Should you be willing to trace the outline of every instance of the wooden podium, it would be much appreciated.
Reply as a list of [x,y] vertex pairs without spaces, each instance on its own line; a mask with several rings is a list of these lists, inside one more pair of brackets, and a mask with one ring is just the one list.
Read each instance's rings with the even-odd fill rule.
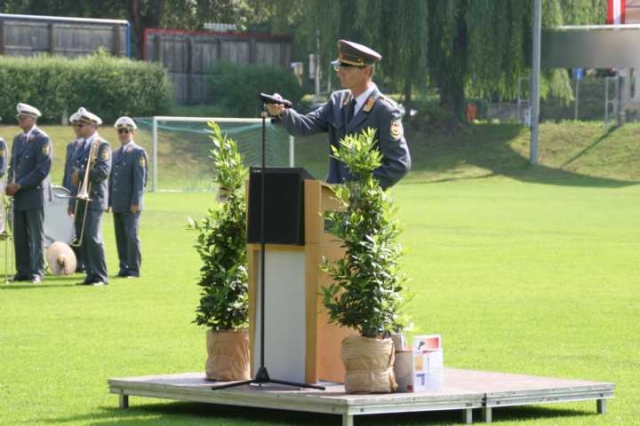
[[[298,226],[303,231],[295,243],[275,244],[265,239],[265,366],[270,376],[275,379],[312,384],[321,381],[344,382],[344,369],[340,356],[342,339],[356,331],[329,324],[322,300],[321,288],[330,283],[330,279],[319,267],[324,257],[333,260],[343,256],[344,250],[339,239],[325,231],[324,212],[341,208],[330,186],[316,180],[300,178],[297,186],[270,182],[271,174],[278,175],[277,169],[267,169],[265,196],[267,209],[265,229],[276,239],[270,221],[281,227]],[[259,186],[249,182],[249,227],[248,264],[252,376],[260,368],[260,297],[260,259],[260,244],[255,242],[255,225],[257,208],[255,191]],[[292,192],[297,192],[301,198],[293,197],[298,207],[296,214],[288,217]],[[286,221],[277,216],[281,208]],[[280,200],[281,196],[289,197],[285,203]],[[299,214],[301,221],[295,219]]]

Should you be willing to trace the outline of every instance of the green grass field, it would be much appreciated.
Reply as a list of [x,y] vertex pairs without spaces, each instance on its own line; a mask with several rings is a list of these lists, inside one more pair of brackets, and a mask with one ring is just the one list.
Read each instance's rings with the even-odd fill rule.
[[[425,136],[423,141],[411,139],[415,165],[412,175],[392,191],[404,230],[401,239],[406,251],[404,263],[415,298],[405,307],[416,325],[416,333],[442,333],[446,366],[612,382],[616,383],[616,394],[605,416],[595,415],[595,402],[496,409],[493,421],[501,425],[635,425],[640,417],[640,180],[640,126],[630,125],[604,135],[596,124],[544,125],[541,132],[542,166],[530,167],[526,160],[527,131],[515,126],[477,126],[451,140],[442,135]],[[147,193],[147,209],[142,215],[143,277],[138,280],[112,279],[109,286],[93,288],[72,285],[83,277],[46,278],[43,285],[0,284],[0,425],[203,425],[309,425],[340,424],[340,417],[183,403],[132,397],[130,410],[117,409],[117,396],[108,393],[107,378],[203,370],[205,354],[204,330],[192,324],[199,289],[195,284],[200,263],[192,244],[196,235],[183,229],[188,216],[200,218],[215,201],[212,193]],[[358,425],[447,425],[460,423],[458,411],[355,418]],[[106,214],[104,232],[110,274],[117,273],[112,218]],[[313,165],[318,152],[310,151],[306,160]],[[5,136],[9,128],[0,128],[0,135]]]

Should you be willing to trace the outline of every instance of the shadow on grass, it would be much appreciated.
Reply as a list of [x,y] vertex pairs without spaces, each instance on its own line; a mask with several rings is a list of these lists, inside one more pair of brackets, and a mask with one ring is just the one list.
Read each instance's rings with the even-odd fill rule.
[[93,287],[79,284],[84,280],[84,275],[76,274],[77,275],[61,276],[54,276],[46,275],[42,283],[38,284],[32,284],[28,282],[16,282],[0,283],[0,291],[21,290],[43,290],[57,288],[68,288],[73,287],[82,288]]
[[562,164],[560,167],[565,167],[574,162],[578,159],[597,146],[618,129],[618,127],[609,127],[606,132],[590,145],[585,148],[577,154]]
[[[425,181],[422,183],[434,183],[450,181],[481,179],[497,176],[504,176],[525,182],[557,185],[591,187],[607,187],[614,188],[638,185],[640,181],[631,181],[592,176],[566,170],[562,168],[574,162],[601,143],[617,129],[611,129],[591,144],[569,159],[559,169],[540,164],[532,165],[526,157],[512,147],[513,139],[522,138],[523,127],[519,125],[506,125],[476,125],[460,131],[455,135],[436,135],[423,136],[418,132],[414,132],[409,138],[413,162],[412,171],[434,173],[445,177]],[[485,171],[464,172],[465,166],[473,166]]]
[[[214,424],[235,425],[301,425],[305,426],[328,425],[341,425],[342,415],[321,414],[257,408],[198,403],[174,402],[175,403],[147,404],[133,406],[126,410],[110,407],[101,409],[96,413],[49,420],[49,423],[61,424],[81,421],[88,424],[99,426],[119,426],[153,424],[161,424],[199,425],[209,421]],[[462,411],[457,410],[431,412],[386,414],[359,416],[354,417],[356,425],[388,426],[411,425],[459,425],[462,421]],[[513,407],[493,409],[493,422],[549,419],[559,419],[563,417],[573,417],[594,416],[596,413],[583,410],[534,406],[528,407]],[[473,422],[481,422],[481,411],[478,409],[473,411]]]

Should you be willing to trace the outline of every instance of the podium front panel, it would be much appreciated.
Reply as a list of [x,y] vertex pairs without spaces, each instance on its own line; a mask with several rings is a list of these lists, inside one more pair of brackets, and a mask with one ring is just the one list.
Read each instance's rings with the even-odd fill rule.
[[[274,244],[305,245],[304,205],[304,180],[311,177],[303,168],[266,168],[264,173],[265,181],[264,185],[265,195],[265,244]],[[252,168],[250,172],[248,204],[248,243],[260,243],[261,236],[262,183],[263,173],[261,168]]]
[[[305,278],[305,256],[302,250],[267,250],[265,254],[266,267],[265,272],[265,365],[271,378],[301,383],[305,382],[305,358],[306,336],[305,305],[306,291],[304,282]],[[256,372],[260,364],[260,349],[262,345],[260,338],[261,316],[259,303],[255,304],[255,325],[252,330],[254,342],[251,357],[252,371]],[[256,272],[260,270],[260,250],[250,251]],[[255,300],[259,301],[262,297],[259,273],[255,278]]]

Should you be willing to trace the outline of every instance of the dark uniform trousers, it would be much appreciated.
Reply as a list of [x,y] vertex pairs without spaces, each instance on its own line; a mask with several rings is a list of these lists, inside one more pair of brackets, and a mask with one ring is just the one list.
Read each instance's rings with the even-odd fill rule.
[[9,173],[9,182],[19,184],[22,188],[13,196],[13,227],[16,271],[19,278],[24,279],[42,278],[44,274],[44,259],[43,255],[44,233],[43,226],[45,193],[50,194],[49,174],[52,160],[52,149],[49,137],[37,127],[31,130],[28,138],[23,134],[16,136],[13,142]]
[[[68,144],[66,149],[65,166],[63,178],[62,182],[62,186],[68,190],[72,194],[77,190],[71,181],[71,176],[74,170],[74,163],[77,157],[81,155],[83,148],[83,139],[76,139]],[[84,272],[84,261],[82,257],[82,250],[74,245],[71,247],[76,257],[76,272]],[[77,226],[74,220],[75,233],[73,239],[75,243],[80,236],[81,228]]]
[[[111,149],[109,143],[97,135],[90,142],[98,144],[97,155],[92,161],[88,176],[89,180],[89,200],[88,207],[86,201],[72,199],[70,205],[72,209],[77,205],[75,220],[75,227],[79,237],[84,222],[84,230],[80,244],[80,252],[84,262],[86,278],[85,282],[90,283],[99,282],[108,283],[108,278],[102,231],[102,216],[108,205],[108,186],[107,182],[111,167]],[[82,153],[75,158],[75,169],[79,171],[80,177],[84,178],[86,167],[89,159],[90,145],[88,144],[83,149]],[[72,195],[77,195],[78,189],[76,188]],[[83,185],[81,180],[79,187]]]
[[346,166],[332,155],[331,146],[339,148],[339,141],[349,134],[356,134],[367,128],[372,128],[376,130],[375,136],[378,149],[382,155],[382,165],[374,171],[374,176],[379,182],[383,189],[391,187],[407,174],[411,167],[411,159],[407,143],[405,139],[401,119],[401,114],[396,104],[385,96],[375,87],[373,91],[359,111],[353,114],[352,105],[353,96],[349,90],[340,90],[332,93],[327,102],[314,111],[304,115],[300,114],[292,109],[288,109],[280,116],[279,123],[284,126],[290,134],[303,136],[323,132],[328,133],[329,151],[329,171],[326,179],[327,183],[334,184],[343,183],[352,179],[351,173]]
[[[8,227],[8,207],[6,203],[0,201],[0,238],[6,237],[8,232],[7,225]],[[7,161],[8,155],[7,150],[6,143],[3,138],[0,137],[0,179],[5,175],[7,167]],[[0,197],[4,197],[4,186],[0,185],[2,189],[0,193]]]
[[141,258],[139,231],[140,212],[136,213],[127,212],[123,213],[117,213],[113,212],[115,233],[119,262],[119,275],[136,276],[140,276]]
[[113,212],[115,233],[119,260],[119,276],[131,276],[136,277],[140,276],[141,260],[141,242],[139,236],[139,230],[140,212],[131,213],[131,206],[135,205],[142,211],[144,204],[144,188],[146,184],[148,163],[146,151],[132,141],[125,146],[114,151],[111,173],[109,183],[109,202]]

